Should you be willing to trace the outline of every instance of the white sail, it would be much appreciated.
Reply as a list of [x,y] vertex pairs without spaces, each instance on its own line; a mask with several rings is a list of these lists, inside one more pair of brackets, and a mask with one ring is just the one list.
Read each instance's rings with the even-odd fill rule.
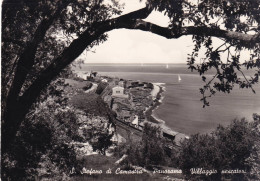
[[181,78],[179,74],[178,77],[178,82],[181,82]]
[[166,69],[170,68],[169,67],[168,63],[166,66]]

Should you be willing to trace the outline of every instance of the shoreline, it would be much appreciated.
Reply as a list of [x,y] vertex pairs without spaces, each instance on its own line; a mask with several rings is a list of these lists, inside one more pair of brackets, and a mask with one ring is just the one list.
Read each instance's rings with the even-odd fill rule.
[[156,95],[151,95],[153,96],[154,104],[148,108],[145,112],[146,121],[149,122],[155,123],[159,125],[159,124],[164,123],[165,123],[164,121],[158,118],[157,119],[153,112],[153,111],[159,107],[162,102],[163,97],[162,94],[165,90],[162,85],[164,83],[151,83],[155,86],[158,86],[159,88],[158,93],[157,91]]
[[164,86],[162,86],[166,84],[164,83],[153,83],[154,86],[158,86],[159,88],[159,89],[156,95],[152,95],[154,98],[155,104],[154,102],[153,106],[149,107],[145,112],[146,121],[150,123],[155,124],[165,131],[170,132],[175,134],[176,138],[176,143],[178,143],[179,144],[181,140],[185,139],[183,138],[188,138],[189,136],[180,132],[175,131],[171,128],[166,125],[165,121],[157,117],[154,112],[162,103],[162,101],[164,98],[164,96],[162,95],[166,90]]

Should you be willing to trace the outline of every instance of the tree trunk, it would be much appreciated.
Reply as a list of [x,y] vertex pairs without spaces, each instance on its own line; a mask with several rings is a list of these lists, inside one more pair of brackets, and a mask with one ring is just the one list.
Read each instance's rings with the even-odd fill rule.
[[[59,3],[58,7],[54,13],[47,18],[42,20],[36,30],[31,42],[29,42],[23,53],[21,55],[18,61],[11,87],[6,99],[5,98],[6,103],[4,103],[4,109],[1,122],[2,124],[2,152],[6,151],[13,140],[19,128],[21,123],[32,105],[36,98],[32,101],[28,100],[19,101],[19,94],[21,93],[21,89],[24,83],[29,72],[34,64],[35,60],[35,56],[37,49],[38,45],[42,42],[48,30],[52,25],[56,18],[58,18],[61,12],[68,6],[69,2],[68,1],[65,3]],[[38,96],[40,95],[41,90],[34,90],[39,91]]]

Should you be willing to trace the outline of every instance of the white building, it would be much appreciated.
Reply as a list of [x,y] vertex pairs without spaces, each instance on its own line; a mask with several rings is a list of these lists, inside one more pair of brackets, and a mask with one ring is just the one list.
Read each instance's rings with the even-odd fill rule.
[[84,75],[83,73],[79,73],[77,76],[80,78],[84,79],[82,80],[87,80],[87,76],[84,72]]
[[132,122],[133,126],[134,124],[136,128],[137,127],[139,126],[139,122],[137,114]]
[[124,88],[119,86],[115,86],[117,87],[112,88],[112,97],[124,98],[128,98],[128,94],[127,96],[124,92]]
[[118,86],[123,87],[124,87],[124,81],[119,81],[118,84]]
[[108,82],[107,79],[103,79],[100,81],[104,82]]

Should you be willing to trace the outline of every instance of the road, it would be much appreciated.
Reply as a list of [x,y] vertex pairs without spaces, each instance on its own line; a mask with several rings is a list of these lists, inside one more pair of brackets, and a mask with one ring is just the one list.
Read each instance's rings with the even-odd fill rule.
[[121,121],[117,120],[116,123],[117,130],[118,134],[119,134],[127,140],[131,139],[134,140],[141,140],[142,136],[142,131],[135,128]]

